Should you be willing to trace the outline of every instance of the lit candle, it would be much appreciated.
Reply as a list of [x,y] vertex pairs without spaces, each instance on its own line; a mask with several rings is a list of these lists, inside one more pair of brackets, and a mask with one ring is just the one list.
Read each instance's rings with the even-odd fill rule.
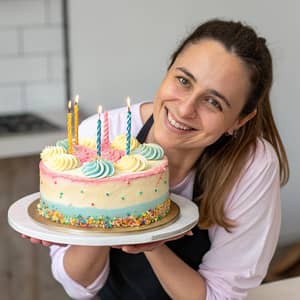
[[98,108],[98,113],[99,117],[97,123],[97,138],[96,142],[97,148],[97,155],[100,156],[101,156],[101,119],[102,107],[101,104]]
[[109,143],[109,126],[108,113],[106,110],[103,114],[103,145],[106,147],[108,147]]
[[128,108],[127,117],[127,127],[126,144],[126,155],[129,155],[130,153],[131,131],[131,118],[130,103],[130,99],[131,98],[127,97],[127,110]]
[[71,154],[72,154],[73,151],[72,146],[72,113],[71,108],[72,104],[71,99],[68,103],[68,107],[67,122],[67,126],[68,148],[68,153]]
[[79,100],[79,96],[78,94],[75,98],[74,103],[74,130],[75,144],[78,145],[78,112],[79,108],[78,104]]

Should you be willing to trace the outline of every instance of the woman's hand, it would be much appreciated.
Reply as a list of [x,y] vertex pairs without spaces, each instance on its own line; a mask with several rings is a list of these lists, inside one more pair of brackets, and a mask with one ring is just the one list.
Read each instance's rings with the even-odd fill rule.
[[21,237],[25,239],[28,239],[32,242],[30,243],[36,244],[40,244],[47,247],[52,246],[50,245],[66,246],[66,244],[54,243],[47,241],[41,240],[34,238],[31,237],[23,234],[21,234]]
[[132,245],[122,245],[112,246],[112,248],[120,249],[124,252],[131,254],[136,254],[144,252],[152,251],[158,248],[168,241],[176,240],[181,238],[186,235],[188,236],[192,236],[193,234],[193,232],[191,230],[183,234],[167,239],[155,242],[146,243],[142,244]]

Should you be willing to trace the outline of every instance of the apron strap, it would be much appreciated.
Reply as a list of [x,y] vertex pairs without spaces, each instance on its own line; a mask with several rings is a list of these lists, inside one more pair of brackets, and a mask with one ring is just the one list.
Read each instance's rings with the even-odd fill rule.
[[141,144],[144,143],[150,130],[152,126],[154,121],[153,119],[153,115],[151,115],[140,130],[136,138]]

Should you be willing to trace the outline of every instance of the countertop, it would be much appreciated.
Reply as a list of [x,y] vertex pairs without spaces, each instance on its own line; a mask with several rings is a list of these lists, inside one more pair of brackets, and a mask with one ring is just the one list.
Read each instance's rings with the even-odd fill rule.
[[53,145],[58,140],[63,139],[67,137],[66,122],[66,115],[63,111],[59,112],[55,111],[48,112],[44,114],[40,113],[38,115],[43,118],[61,127],[61,129],[51,131],[47,132],[37,133],[15,134],[0,137],[0,159],[39,154],[44,147],[48,145]]

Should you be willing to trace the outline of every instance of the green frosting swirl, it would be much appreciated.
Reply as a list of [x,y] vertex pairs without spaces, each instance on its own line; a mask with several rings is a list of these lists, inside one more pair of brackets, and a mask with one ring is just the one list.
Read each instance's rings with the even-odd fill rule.
[[56,146],[58,146],[63,147],[67,152],[68,150],[68,140],[66,139],[62,139],[64,140],[60,140],[56,142]]
[[133,154],[139,154],[146,158],[148,160],[158,160],[162,159],[164,155],[164,151],[160,145],[152,143],[148,143],[148,144],[145,143],[141,145],[138,148],[133,151]]
[[113,163],[107,160],[105,160],[99,159],[101,160],[97,160],[89,162],[84,163],[81,169],[85,176],[89,177],[90,178],[101,178],[108,177],[113,175],[115,171],[114,168]]

